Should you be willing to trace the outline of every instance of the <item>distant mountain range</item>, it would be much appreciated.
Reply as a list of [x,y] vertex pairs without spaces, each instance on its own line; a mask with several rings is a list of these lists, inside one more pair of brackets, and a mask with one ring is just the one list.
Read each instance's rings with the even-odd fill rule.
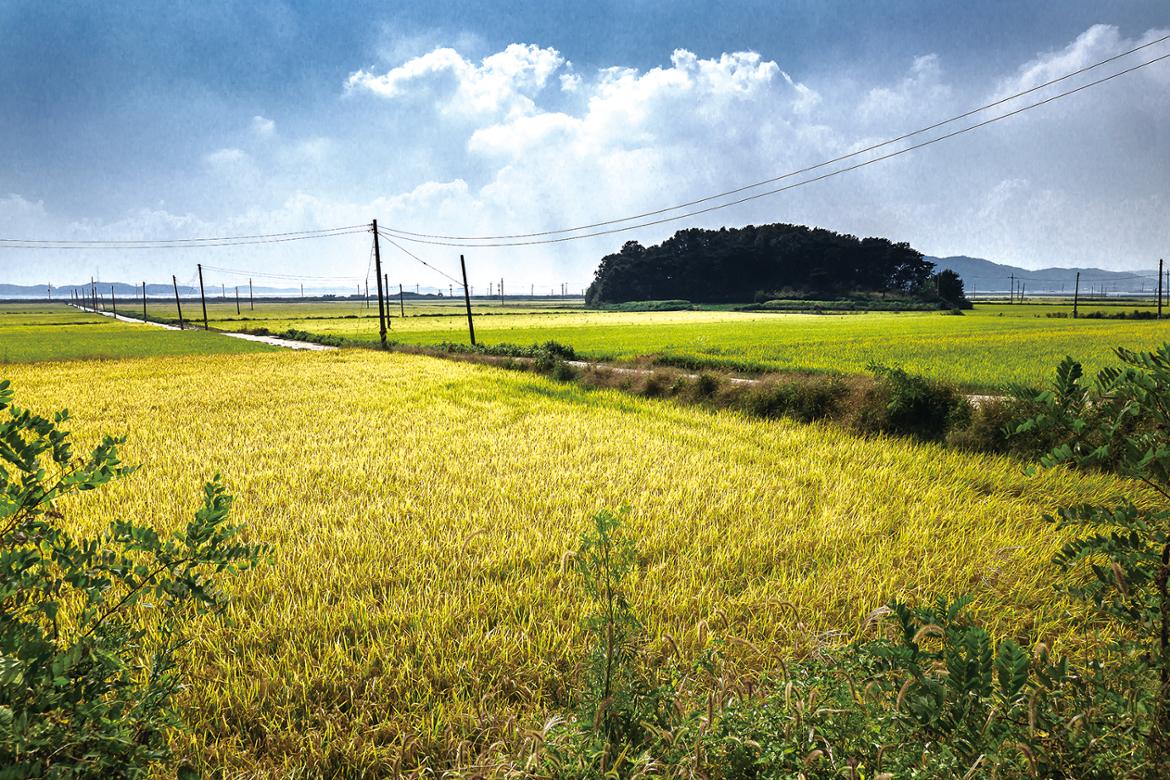
[[1157,288],[1157,271],[1112,271],[1096,268],[1054,267],[1034,270],[966,256],[935,257],[927,256],[927,260],[936,264],[936,270],[953,269],[963,280],[966,291],[976,293],[1009,292],[1014,281],[1023,282],[1026,293],[1072,293],[1079,271],[1081,291],[1086,294],[1105,292],[1110,294],[1131,293],[1150,293]]

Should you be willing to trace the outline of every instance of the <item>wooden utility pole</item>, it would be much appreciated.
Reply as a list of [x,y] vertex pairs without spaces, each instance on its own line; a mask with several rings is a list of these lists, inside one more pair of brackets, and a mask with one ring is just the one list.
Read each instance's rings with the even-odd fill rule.
[[236,303],[237,315],[241,314],[240,300],[239,293],[239,287],[237,284],[235,287],[235,297]]
[[463,255],[460,255],[461,268],[465,295],[465,304],[469,330],[470,342],[472,346],[476,345],[470,299],[470,288],[468,287],[465,261]]
[[197,264],[198,274],[200,286],[200,291],[201,301],[205,331],[209,330],[204,289],[204,283],[201,264]]
[[1075,320],[1078,316],[1079,292],[1079,282],[1080,272],[1078,271],[1076,275],[1076,278],[1074,286],[1074,298],[1073,317]]
[[400,282],[399,286],[400,290],[400,315],[403,320],[405,316],[404,303],[404,293],[402,284]]
[[226,302],[226,285],[223,283],[221,283],[221,298],[223,302]]
[[500,276],[500,308],[504,308],[504,277]]
[[369,293],[368,276],[365,282],[365,298],[364,300],[365,308],[369,309]]
[[173,275],[172,277],[174,288],[176,304],[179,318],[179,324],[180,330],[184,330],[184,324],[179,293],[177,286],[177,278]]
[[147,320],[147,290],[145,281],[142,282],[143,298],[143,321],[146,322]]
[[112,311],[114,319],[117,319],[116,303],[115,294],[115,290],[113,285],[111,285],[111,301]]
[[378,283],[377,290],[378,297],[379,319],[380,343],[384,348],[386,344],[386,315],[384,302],[383,285],[383,275],[381,270],[379,237],[376,218],[372,222],[372,230],[374,238],[374,250],[376,271]]
[[300,283],[300,297],[303,301],[304,298],[304,294],[303,283],[304,282]]
[[250,311],[254,309],[254,304],[253,289],[252,280],[250,277],[249,282],[249,297]]
[[1009,303],[1014,303],[1015,299],[1015,279],[1014,273],[1009,276],[1010,282],[1011,284],[1009,292]]
[[1163,284],[1163,259],[1159,258],[1158,287],[1157,295],[1158,299],[1157,304],[1157,318],[1160,320],[1162,316]]
[[388,280],[388,273],[383,273],[383,281],[385,289],[386,299],[386,310],[387,326],[390,327],[390,322],[389,324],[390,317],[389,313],[390,309],[389,297],[390,293],[390,288]]

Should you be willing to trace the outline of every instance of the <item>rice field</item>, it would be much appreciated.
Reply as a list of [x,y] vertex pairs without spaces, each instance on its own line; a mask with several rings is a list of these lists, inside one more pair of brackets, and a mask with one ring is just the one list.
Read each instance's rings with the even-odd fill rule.
[[116,321],[109,317],[81,311],[62,304],[0,304],[0,364],[63,360],[96,359],[101,360],[164,355],[255,353],[279,349],[271,346],[193,330],[178,332],[150,326]]
[[275,548],[269,564],[237,581],[231,623],[193,625],[185,658],[192,672],[182,700],[192,731],[176,737],[179,754],[230,777],[351,776],[421,766],[436,771],[495,758],[566,705],[585,651],[579,632],[583,593],[564,561],[594,511],[625,506],[640,552],[635,604],[653,638],[675,642],[679,663],[695,659],[710,638],[735,638],[723,650],[745,675],[771,668],[779,655],[853,637],[867,614],[890,598],[970,592],[992,629],[1064,645],[1085,640],[1071,632],[1067,608],[1053,595],[1047,561],[1059,540],[1040,515],[1060,505],[1118,494],[1109,478],[1056,471],[1028,477],[1019,461],[969,455],[899,440],[865,440],[827,426],[764,421],[560,384],[541,377],[417,356],[346,350],[336,352],[162,357],[96,363],[64,362],[5,366],[22,405],[44,413],[68,405],[80,440],[93,444],[102,432],[127,433],[126,460],[143,468],[129,479],[62,506],[69,522],[90,529],[122,516],[173,527],[194,511],[201,481],[222,472],[236,498],[234,517]]
[[[1170,321],[1051,318],[1048,314],[1069,313],[1070,303],[981,304],[961,317],[932,312],[875,313],[823,315],[724,311],[614,312],[575,310],[534,311],[518,305],[476,304],[475,335],[482,344],[512,343],[524,346],[554,340],[571,346],[588,359],[629,360],[651,357],[757,371],[864,372],[872,361],[979,389],[995,389],[1015,382],[1037,386],[1049,381],[1054,366],[1067,354],[1082,360],[1090,372],[1110,361],[1114,347],[1150,348],[1170,338]],[[373,342],[378,340],[377,312],[356,302],[331,304],[261,304],[238,319],[233,305],[210,305],[209,318],[225,329],[264,327],[274,332],[292,329]],[[394,305],[389,338],[414,345],[467,340],[467,323],[463,311],[454,303],[407,310],[403,319]],[[1084,303],[1081,312],[1149,309],[1148,303]]]

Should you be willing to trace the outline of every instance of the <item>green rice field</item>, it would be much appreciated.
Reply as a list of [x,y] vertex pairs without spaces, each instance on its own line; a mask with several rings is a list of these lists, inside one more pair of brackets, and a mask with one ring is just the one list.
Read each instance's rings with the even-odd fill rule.
[[[992,389],[1015,383],[1037,385],[1047,380],[1054,366],[1066,355],[1074,356],[1092,370],[1108,362],[1115,347],[1149,348],[1170,338],[1168,323],[1151,320],[1072,319],[1048,316],[1070,312],[1070,303],[980,304],[960,317],[936,312],[889,312],[850,314],[804,314],[715,310],[654,312],[610,312],[566,308],[541,308],[523,303],[474,302],[476,336],[480,344],[510,343],[525,346],[552,340],[571,346],[586,359],[630,361],[649,358],[686,365],[758,371],[864,372],[871,362],[893,366],[978,389]],[[209,303],[208,316],[214,329],[265,329],[277,333],[292,329],[374,343],[378,338],[377,312],[357,302],[310,304],[258,302],[256,309],[236,315],[235,304]],[[410,344],[467,343],[467,321],[459,301],[406,306],[404,319],[394,302],[389,339]],[[1081,312],[1148,310],[1150,305],[1108,302],[1081,305]]]
[[34,304],[10,303],[0,305],[0,364],[87,359],[109,359],[180,355],[248,353],[274,351],[280,348],[195,330],[174,331],[147,325],[116,321],[110,317],[84,312],[63,304]]

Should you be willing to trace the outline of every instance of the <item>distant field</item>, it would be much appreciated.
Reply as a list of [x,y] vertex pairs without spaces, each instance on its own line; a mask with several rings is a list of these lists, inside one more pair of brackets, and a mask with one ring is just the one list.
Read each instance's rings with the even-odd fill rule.
[[829,426],[763,421],[562,384],[540,377],[430,358],[360,351],[153,359],[4,367],[22,405],[44,414],[68,405],[82,442],[92,444],[103,431],[131,431],[124,459],[143,468],[122,483],[72,499],[62,507],[69,522],[92,529],[122,516],[169,527],[184,522],[197,504],[199,484],[219,471],[236,497],[234,517],[249,524],[251,537],[274,544],[273,561],[235,582],[231,624],[199,623],[191,628],[183,702],[192,730],[174,737],[182,754],[226,777],[391,776],[407,744],[437,778],[475,752],[541,724],[566,707],[587,650],[579,628],[586,599],[564,560],[595,510],[630,506],[628,524],[640,547],[635,604],[655,642],[669,635],[684,668],[704,652],[701,636],[730,640],[718,651],[746,675],[772,669],[789,650],[853,638],[868,613],[895,595],[916,601],[943,593],[971,593],[991,630],[1067,646],[1074,641],[1068,605],[1053,597],[1049,560],[1061,537],[1040,515],[1061,505],[1118,495],[1116,480],[1060,470],[1027,477],[1019,461],[965,454],[901,440],[859,438]]
[[[1055,365],[1067,354],[1083,360],[1090,371],[1109,361],[1114,347],[1151,347],[1170,338],[1170,321],[1059,319],[1045,315],[1071,311],[1071,303],[1030,303],[1026,304],[981,304],[961,317],[932,312],[821,315],[716,311],[641,312],[538,311],[522,306],[476,305],[476,333],[481,344],[514,343],[522,346],[556,339],[590,358],[630,360],[645,356],[661,356],[735,368],[840,372],[862,372],[872,362],[901,366],[908,370],[978,388],[993,388],[1012,383],[1039,384],[1048,380]],[[378,337],[376,310],[340,304],[262,304],[238,322],[234,306],[209,306],[209,316],[224,328],[264,327],[274,332],[295,329],[374,342]],[[415,310],[402,320],[393,306],[390,339],[420,344],[468,340],[464,312],[455,303]],[[1150,310],[1149,304],[1097,302],[1084,304],[1080,312]],[[445,312],[448,316],[416,316]]]
[[180,355],[245,353],[274,351],[280,348],[200,331],[170,331],[153,326],[119,322],[104,316],[82,312],[63,304],[0,304],[0,364],[30,362]]

